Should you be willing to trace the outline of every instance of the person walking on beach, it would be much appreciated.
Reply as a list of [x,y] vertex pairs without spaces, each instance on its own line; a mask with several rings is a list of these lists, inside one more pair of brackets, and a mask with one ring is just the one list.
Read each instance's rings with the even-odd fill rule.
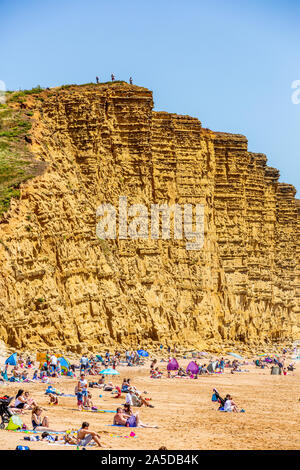
[[58,358],[53,354],[50,359],[50,368],[51,366],[54,370],[55,373],[57,365],[58,359]]

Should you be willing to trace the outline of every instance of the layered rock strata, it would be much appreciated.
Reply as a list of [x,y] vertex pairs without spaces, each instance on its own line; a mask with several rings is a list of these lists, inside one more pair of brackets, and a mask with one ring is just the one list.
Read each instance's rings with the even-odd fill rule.
[[[236,342],[252,346],[276,341],[284,343],[300,337],[299,243],[300,205],[293,186],[278,182],[279,170],[268,167],[266,155],[248,152],[246,136],[204,130],[196,118],[154,111],[152,93],[144,88],[122,84],[111,84],[48,90],[38,102],[32,99],[24,105],[34,110],[31,148],[34,158],[47,163],[47,171],[21,186],[21,201],[13,201],[0,226],[0,339],[14,348],[39,348],[58,347],[79,353],[86,348],[97,350],[101,345],[125,347],[141,345],[150,347],[158,343],[212,349],[224,344],[230,347]],[[144,204],[150,210],[152,204],[204,204],[204,244],[201,250],[188,251],[184,239],[133,239],[100,240],[96,235],[96,209],[102,203],[109,203],[118,208],[119,196],[127,196],[128,204]]]

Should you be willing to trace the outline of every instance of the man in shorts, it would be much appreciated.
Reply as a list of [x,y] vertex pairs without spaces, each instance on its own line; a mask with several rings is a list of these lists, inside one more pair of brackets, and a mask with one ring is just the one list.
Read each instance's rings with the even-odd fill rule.
[[94,440],[99,447],[106,447],[101,444],[100,439],[100,435],[97,433],[88,429],[89,427],[89,423],[85,422],[83,422],[80,430],[78,431],[77,436],[77,444],[84,447],[88,445],[91,441],[92,440]]

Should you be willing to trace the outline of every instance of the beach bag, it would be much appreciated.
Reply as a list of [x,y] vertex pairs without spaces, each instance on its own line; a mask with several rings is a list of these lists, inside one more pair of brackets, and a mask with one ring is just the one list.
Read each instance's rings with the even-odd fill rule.
[[216,402],[218,401],[218,399],[215,393],[212,395],[211,401]]
[[8,424],[6,428],[8,430],[13,430],[22,429],[23,424],[21,419],[19,416],[15,415],[14,415],[10,417]]
[[24,446],[18,445],[17,447],[16,445],[16,450],[30,450],[28,446]]

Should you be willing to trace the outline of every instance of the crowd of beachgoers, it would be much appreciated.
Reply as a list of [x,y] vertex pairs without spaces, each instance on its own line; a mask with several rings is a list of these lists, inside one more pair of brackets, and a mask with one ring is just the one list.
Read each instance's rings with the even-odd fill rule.
[[[2,385],[18,384],[18,392],[13,396],[0,394],[0,429],[16,429],[27,432],[25,440],[44,440],[51,443],[59,441],[65,444],[84,447],[90,445],[105,447],[98,432],[91,429],[85,420],[77,431],[51,429],[51,416],[45,415],[34,394],[22,388],[22,383],[40,383],[46,386],[45,393],[48,397],[50,406],[59,406],[61,396],[73,398],[79,411],[104,412],[94,405],[90,388],[95,388],[111,394],[112,399],[120,399],[110,423],[114,426],[156,428],[155,424],[144,423],[135,408],[145,407],[154,408],[146,390],[138,390],[129,378],[119,378],[118,368],[122,367],[122,372],[126,371],[126,376],[130,375],[131,367],[145,366],[145,360],[149,368],[149,378],[154,379],[199,379],[202,375],[224,374],[225,371],[233,374],[248,372],[247,366],[251,365],[259,369],[271,369],[270,374],[276,367],[278,374],[287,375],[295,371],[295,362],[286,359],[291,350],[283,349],[281,355],[272,355],[262,354],[249,362],[237,354],[232,353],[233,358],[223,357],[213,358],[207,353],[194,353],[187,367],[179,366],[180,359],[167,350],[169,359],[150,358],[149,354],[143,350],[121,352],[116,350],[112,355],[108,349],[105,354],[85,354],[72,362],[50,351],[40,356],[40,362],[29,355],[21,355],[13,354],[2,367],[0,381]],[[217,404],[217,410],[227,412],[244,412],[245,410],[237,404],[228,392],[223,398],[215,387],[213,388],[211,400]],[[74,379],[74,394],[65,394],[56,388],[63,378]],[[23,424],[21,420],[23,413],[31,413],[32,430]]]

